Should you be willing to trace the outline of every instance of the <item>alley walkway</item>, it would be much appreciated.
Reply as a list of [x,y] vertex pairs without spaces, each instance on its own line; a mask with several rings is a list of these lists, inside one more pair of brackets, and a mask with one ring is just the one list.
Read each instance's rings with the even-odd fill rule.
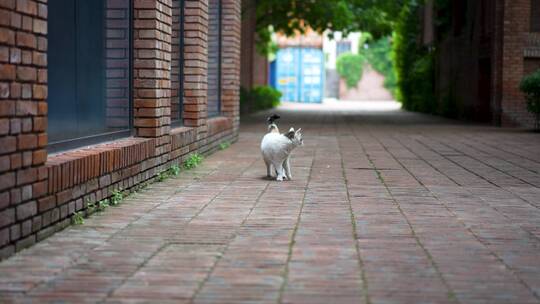
[[111,207],[104,214],[93,216],[80,226],[73,226],[0,263],[0,303],[12,303],[324,303],[540,303],[540,135],[522,131],[461,124],[435,117],[393,110],[390,103],[384,113],[372,109],[359,111],[350,103],[340,109],[330,110],[314,106],[295,107],[288,105],[280,110],[282,131],[290,126],[303,128],[305,146],[295,151],[292,163],[294,181],[280,182],[264,179],[265,170],[258,147],[266,125],[262,114],[243,121],[241,137],[236,144],[207,158],[199,168],[153,185],[127,199],[118,207]]

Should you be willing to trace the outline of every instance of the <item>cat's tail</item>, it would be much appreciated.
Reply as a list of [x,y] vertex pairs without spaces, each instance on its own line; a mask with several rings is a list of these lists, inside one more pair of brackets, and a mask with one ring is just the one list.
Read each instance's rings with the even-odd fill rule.
[[273,114],[267,118],[268,126],[268,131],[272,133],[279,133],[279,130],[275,122],[277,120],[281,117],[280,116],[276,114]]
[[267,118],[267,122],[270,124],[275,123],[273,122],[277,120],[281,117],[280,116],[276,114],[273,114]]

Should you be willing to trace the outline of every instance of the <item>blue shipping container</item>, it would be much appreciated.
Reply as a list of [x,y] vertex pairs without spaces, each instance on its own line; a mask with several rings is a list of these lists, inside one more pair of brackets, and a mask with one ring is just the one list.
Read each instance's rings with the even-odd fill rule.
[[322,103],[324,84],[324,56],[321,49],[313,48],[296,48],[286,48],[278,50],[275,70],[276,76],[276,87],[282,94],[281,101],[286,101],[310,103]]

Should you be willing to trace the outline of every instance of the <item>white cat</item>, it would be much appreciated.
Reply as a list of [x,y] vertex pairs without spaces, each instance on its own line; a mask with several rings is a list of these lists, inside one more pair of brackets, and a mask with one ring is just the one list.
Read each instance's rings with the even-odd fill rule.
[[290,153],[297,147],[303,145],[303,140],[301,132],[301,128],[295,131],[293,127],[285,134],[280,134],[276,124],[273,121],[278,118],[269,118],[270,125],[268,127],[269,132],[262,138],[261,147],[262,155],[267,168],[267,177],[272,177],[272,167],[274,168],[277,174],[276,180],[282,181],[286,178],[291,181],[292,177],[290,163]]

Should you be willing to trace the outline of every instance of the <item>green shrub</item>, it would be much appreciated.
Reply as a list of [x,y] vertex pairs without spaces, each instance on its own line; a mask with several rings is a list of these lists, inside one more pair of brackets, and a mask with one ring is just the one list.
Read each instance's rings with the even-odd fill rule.
[[279,105],[282,94],[277,90],[269,86],[257,86],[252,89],[248,90],[244,88],[241,88],[240,93],[240,102],[243,109],[247,109],[248,112],[255,112],[259,111],[273,108]]
[[525,95],[527,103],[527,110],[531,113],[535,115],[535,129],[540,131],[540,69],[535,72],[529,75],[525,76],[522,80],[520,84],[520,89]]
[[345,81],[348,88],[352,88],[356,87],[362,76],[363,72],[363,66],[366,60],[365,57],[359,54],[343,53],[337,59],[336,64],[336,68],[338,73]]
[[421,33],[421,26],[419,10],[422,1],[410,0],[403,7],[397,22],[393,38],[393,58],[397,80],[397,86],[398,90],[396,94],[397,99],[402,102],[402,107],[408,110],[432,113],[436,112],[437,108],[437,103],[434,91],[434,56],[433,51],[418,43]]

